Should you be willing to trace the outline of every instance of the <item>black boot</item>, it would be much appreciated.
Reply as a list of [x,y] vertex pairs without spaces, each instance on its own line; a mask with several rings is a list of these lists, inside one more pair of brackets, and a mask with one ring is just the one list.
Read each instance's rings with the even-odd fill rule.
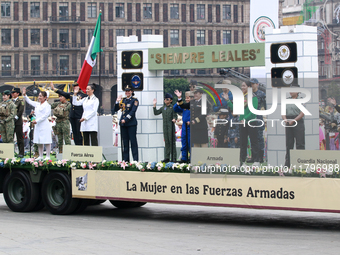
[[251,158],[246,160],[247,163],[254,163],[255,162],[253,150],[251,150]]
[[255,162],[253,157],[251,158],[246,160],[247,163],[254,163]]
[[263,160],[264,155],[264,151],[262,150],[260,151],[259,152],[259,162],[262,163],[264,162],[264,158]]

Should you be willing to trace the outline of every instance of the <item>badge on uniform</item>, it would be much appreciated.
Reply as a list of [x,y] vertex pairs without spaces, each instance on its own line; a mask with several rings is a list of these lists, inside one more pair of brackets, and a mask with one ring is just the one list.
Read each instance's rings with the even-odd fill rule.
[[128,104],[125,106],[129,107],[132,105]]
[[134,104],[136,106],[138,106],[138,101],[135,101]]

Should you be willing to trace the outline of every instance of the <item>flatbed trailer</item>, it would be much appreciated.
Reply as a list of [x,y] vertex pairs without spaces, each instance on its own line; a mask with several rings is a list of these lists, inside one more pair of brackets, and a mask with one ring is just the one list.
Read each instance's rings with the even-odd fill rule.
[[173,172],[157,172],[118,170],[102,170],[55,168],[41,170],[28,167],[13,167],[0,169],[0,192],[4,194],[4,198],[11,211],[20,212],[38,211],[44,207],[53,214],[61,215],[81,212],[89,205],[102,202],[108,199],[115,207],[139,207],[148,202],[157,203],[179,204],[245,208],[332,212],[336,213],[340,212],[340,199],[337,195],[340,184],[340,178],[326,178],[250,175],[246,174],[240,175],[218,174],[220,175]]

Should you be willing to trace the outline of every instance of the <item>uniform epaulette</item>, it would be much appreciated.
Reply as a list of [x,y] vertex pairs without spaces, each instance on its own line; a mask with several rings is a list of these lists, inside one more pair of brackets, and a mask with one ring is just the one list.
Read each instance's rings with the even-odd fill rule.
[[134,99],[138,99],[136,97],[132,97]]

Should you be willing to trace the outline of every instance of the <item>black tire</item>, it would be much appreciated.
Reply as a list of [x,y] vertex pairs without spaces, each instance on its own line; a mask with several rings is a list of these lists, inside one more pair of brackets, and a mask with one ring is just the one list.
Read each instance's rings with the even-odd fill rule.
[[38,197],[38,202],[36,206],[34,207],[32,211],[38,211],[42,210],[45,206],[42,199],[41,190],[41,183],[38,184],[37,182],[39,192]]
[[7,205],[12,211],[17,212],[25,212],[32,211],[38,203],[39,195],[39,185],[31,182],[30,178],[28,173],[23,171],[15,171],[7,175],[4,181],[4,189],[3,191],[5,200]]
[[47,210],[53,214],[60,215],[70,214],[74,212],[77,208],[80,202],[80,199],[76,199],[72,198],[72,190],[70,176],[64,173],[60,172],[55,172],[46,176],[43,182],[42,187],[42,199]]
[[78,199],[80,200],[78,205],[74,212],[73,213],[73,214],[77,214],[83,212],[90,204],[92,200],[88,199]]
[[146,204],[146,202],[136,202],[126,201],[110,200],[110,203],[114,206],[118,208],[133,208],[140,207]]

